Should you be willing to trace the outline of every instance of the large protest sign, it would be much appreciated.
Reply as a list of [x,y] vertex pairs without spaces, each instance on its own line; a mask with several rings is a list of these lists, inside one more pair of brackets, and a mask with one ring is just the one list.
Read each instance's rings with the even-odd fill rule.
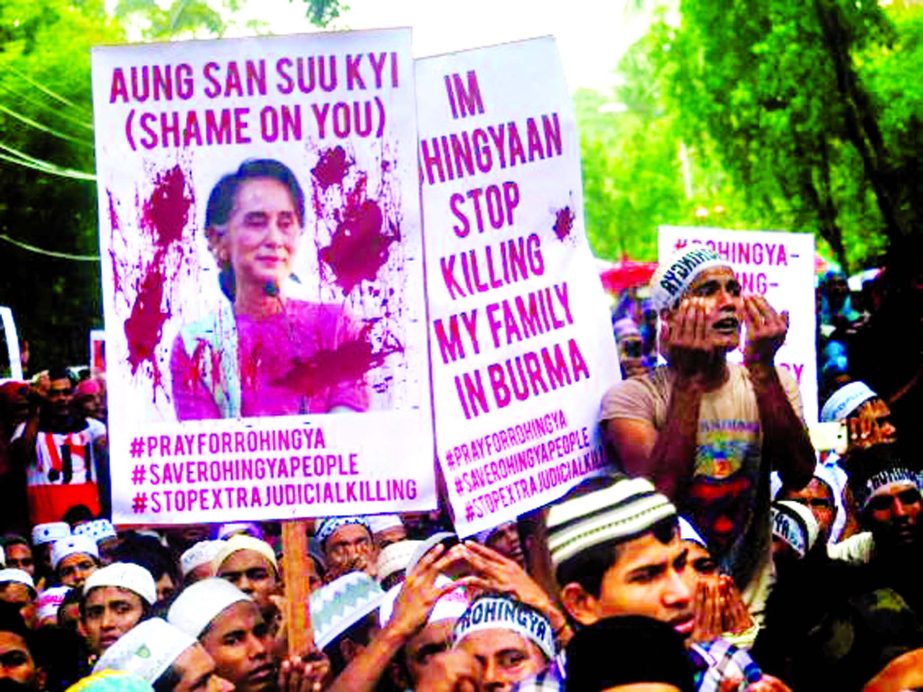
[[431,352],[438,452],[459,534],[467,535],[496,525],[557,498],[605,463],[596,424],[601,396],[618,378],[617,358],[600,282],[584,233],[578,140],[572,106],[553,39],[545,38],[425,59],[416,63],[420,160],[427,262]]
[[[662,261],[687,244],[701,243],[712,249],[729,262],[739,281],[744,292],[763,295],[776,310],[789,312],[790,326],[785,343],[776,354],[776,363],[789,372],[798,384],[803,403],[805,422],[814,423],[818,416],[818,401],[815,336],[814,261],[815,251],[814,238],[811,234],[764,231],[737,231],[700,227],[664,227],[659,228],[659,256]],[[732,362],[742,362],[742,352],[740,348],[728,356]]]
[[92,57],[106,336],[114,516],[118,522],[158,524],[239,519],[268,519],[435,508],[435,499],[418,190],[414,91],[409,29],[99,48]]
[[18,335],[12,311],[9,307],[0,306],[0,327],[2,331],[5,347],[2,352],[3,356],[0,360],[0,378],[10,378],[14,380],[23,380],[23,375]]

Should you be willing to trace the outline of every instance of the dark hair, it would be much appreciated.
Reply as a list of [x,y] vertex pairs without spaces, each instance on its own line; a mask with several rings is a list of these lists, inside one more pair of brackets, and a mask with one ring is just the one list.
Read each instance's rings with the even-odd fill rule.
[[586,592],[595,597],[599,597],[604,574],[616,564],[619,556],[619,546],[631,540],[650,533],[661,543],[665,545],[671,541],[678,530],[678,518],[674,515],[661,520],[640,534],[628,537],[622,537],[601,543],[581,552],[559,564],[556,570],[556,578],[559,585],[563,586],[569,583],[578,583]]
[[291,196],[300,226],[304,226],[305,208],[305,199],[303,191],[294,173],[285,165],[278,161],[270,159],[248,159],[243,162],[235,173],[231,173],[222,177],[212,190],[207,203],[205,223],[206,229],[227,223],[234,205],[235,198],[238,188],[244,181],[265,178],[276,180],[287,188]]
[[64,379],[68,379],[72,386],[76,384],[75,378],[71,370],[67,366],[56,365],[48,370],[48,377],[50,381]]
[[172,692],[178,686],[182,679],[181,673],[175,668],[175,661],[151,684],[155,692]]
[[32,547],[30,541],[26,538],[18,534],[14,534],[10,533],[0,537],[0,547],[6,548],[13,545],[26,545],[31,551]]
[[26,642],[27,646],[31,644],[31,632],[27,627],[19,611],[19,606],[5,601],[0,601],[0,632],[6,632],[15,634],[21,637]]

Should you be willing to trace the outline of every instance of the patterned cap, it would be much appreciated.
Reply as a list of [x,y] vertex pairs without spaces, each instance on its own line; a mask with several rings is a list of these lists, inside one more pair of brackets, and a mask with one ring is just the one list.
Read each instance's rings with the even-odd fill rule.
[[644,534],[661,521],[676,516],[676,510],[673,504],[646,479],[625,477],[604,488],[566,500],[551,507],[547,518],[548,536],[548,545],[555,568],[569,559],[602,543],[626,541]]
[[93,669],[94,674],[105,670],[117,670],[132,673],[153,685],[181,654],[190,647],[198,644],[197,640],[160,618],[152,618],[139,623],[124,634],[102,654]]
[[98,543],[107,539],[117,537],[117,533],[112,523],[106,519],[99,519],[86,522],[77,526],[73,530],[73,535],[87,535]]
[[844,420],[866,401],[879,396],[862,381],[855,381],[845,385],[834,392],[823,405],[820,417],[822,422],[832,422]]
[[690,244],[677,252],[664,262],[660,263],[650,281],[650,291],[652,307],[658,311],[675,308],[686,291],[698,275],[707,269],[715,267],[729,267],[729,263],[703,244]]
[[183,590],[171,606],[167,616],[168,622],[192,636],[198,638],[217,616],[233,604],[244,601],[253,602],[250,597],[225,579],[215,578],[208,578],[199,581]]
[[51,559],[53,568],[57,569],[58,564],[65,558],[71,555],[81,553],[89,555],[99,561],[99,552],[96,542],[88,536],[84,535],[74,535],[55,541],[52,547]]
[[348,525],[359,525],[364,526],[372,535],[372,528],[367,518],[363,516],[347,516],[343,517],[333,517],[325,519],[318,525],[316,532],[316,540],[323,546],[328,538],[340,527]]
[[362,572],[351,572],[344,575],[315,591],[310,597],[311,622],[314,633],[314,638],[318,648],[324,649],[339,636],[379,607],[384,597],[384,592],[374,579]]
[[52,543],[56,541],[67,537],[71,535],[70,525],[65,522],[52,522],[35,525],[32,530],[32,544],[36,546],[41,544]]
[[549,661],[555,656],[555,639],[553,627],[547,617],[538,611],[512,598],[496,596],[482,596],[474,601],[456,622],[453,632],[453,646],[457,647],[465,637],[475,632],[493,629],[503,629],[512,631],[536,644]]
[[150,572],[137,564],[125,562],[115,562],[93,572],[87,579],[83,586],[83,592],[84,596],[88,595],[92,589],[99,587],[113,587],[122,588],[133,592],[150,605],[154,604],[157,600],[156,584]]

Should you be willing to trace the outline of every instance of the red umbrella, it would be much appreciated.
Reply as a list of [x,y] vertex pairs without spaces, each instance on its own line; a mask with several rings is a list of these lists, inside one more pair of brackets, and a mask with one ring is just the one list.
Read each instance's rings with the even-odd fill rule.
[[601,272],[600,276],[605,290],[611,294],[618,295],[624,289],[648,284],[657,266],[657,262],[638,262],[624,258],[620,261],[610,265]]

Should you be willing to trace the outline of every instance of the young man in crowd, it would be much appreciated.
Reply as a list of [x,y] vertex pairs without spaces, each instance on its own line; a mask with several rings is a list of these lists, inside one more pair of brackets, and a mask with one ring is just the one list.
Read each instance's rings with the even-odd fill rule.
[[[797,489],[808,483],[815,465],[814,452],[801,417],[800,401],[794,380],[775,365],[775,355],[785,339],[788,327],[787,314],[778,314],[761,295],[745,295],[728,262],[703,245],[690,245],[660,266],[651,281],[651,299],[662,320],[661,347],[669,363],[644,376],[631,378],[615,385],[603,398],[601,416],[603,430],[628,475],[647,477],[691,519],[707,541],[711,553],[740,588],[752,612],[759,613],[768,593],[772,572],[769,542],[769,468],[776,467],[786,485]],[[739,346],[741,326],[747,326],[743,365],[728,364],[727,355]]]
[[195,639],[160,618],[152,618],[141,623],[130,630],[105,652],[93,668],[94,673],[110,670],[122,671],[134,674],[149,683],[156,692],[229,692],[234,689],[233,685],[217,675],[214,661],[205,650]]
[[71,536],[58,540],[53,544],[51,561],[55,577],[60,584],[73,587],[81,587],[92,573],[100,567],[100,558],[96,542],[86,536]]
[[13,458],[26,470],[29,517],[31,524],[59,521],[74,507],[83,507],[96,517],[101,511],[99,487],[97,483],[102,465],[106,463],[106,427],[100,421],[80,415],[72,406],[74,380],[65,368],[56,368],[49,371],[49,387],[45,398],[35,392],[30,401],[41,403],[32,403],[27,420],[18,426],[12,438]]
[[514,684],[544,671],[556,654],[556,637],[550,621],[543,614],[513,598],[485,595],[475,600],[455,624],[453,636],[453,648],[466,652],[478,662],[481,670],[481,682],[486,690],[511,690]]
[[236,535],[226,540],[213,561],[216,576],[229,581],[255,601],[267,619],[273,618],[276,613],[276,606],[273,602],[273,597],[281,594],[282,586],[277,559],[271,546],[266,542],[247,535]]
[[35,563],[32,549],[28,541],[24,537],[14,534],[10,534],[0,539],[0,545],[3,549],[5,554],[5,562],[7,568],[19,569],[26,572],[35,579]]
[[[547,541],[562,603],[570,616],[582,627],[591,626],[606,618],[627,615],[637,615],[667,623],[688,642],[696,626],[694,595],[700,577],[689,565],[687,548],[681,539],[675,507],[645,479],[618,477],[588,481],[550,509],[547,518]],[[699,690],[718,689],[714,685],[727,684],[738,675],[752,683],[747,690],[789,690],[781,681],[760,674],[746,654],[720,639],[690,648],[697,666]],[[567,670],[553,665],[547,672],[522,684],[524,690],[561,690]]]
[[36,627],[36,607],[35,602],[37,594],[32,577],[27,573],[19,569],[8,568],[0,570],[0,601],[15,605],[18,609],[27,627],[32,628]]
[[167,618],[170,623],[198,640],[215,661],[217,674],[231,682],[239,692],[260,692],[275,689],[278,670],[271,654],[271,636],[259,608],[252,598],[226,580],[215,578],[205,578],[186,588],[172,604]]
[[97,570],[89,576],[83,588],[84,596],[80,603],[80,620],[90,652],[97,656],[101,655],[122,636],[140,622],[150,617],[156,598],[156,587],[152,575],[145,569],[135,564],[117,562]]
[[13,692],[39,692],[44,689],[45,674],[36,663],[36,657],[33,651],[33,635],[26,626],[15,605],[0,603],[0,688]]

